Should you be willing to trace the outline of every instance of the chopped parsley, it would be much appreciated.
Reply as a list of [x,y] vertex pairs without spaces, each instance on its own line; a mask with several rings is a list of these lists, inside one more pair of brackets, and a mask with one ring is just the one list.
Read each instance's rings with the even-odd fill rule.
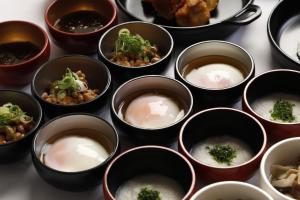
[[270,111],[272,119],[275,120],[280,120],[284,122],[291,122],[295,121],[295,117],[293,114],[293,107],[296,105],[284,100],[277,100],[274,105],[272,110]]
[[226,163],[228,166],[231,165],[232,161],[236,156],[237,152],[238,151],[229,145],[223,145],[217,144],[212,147],[207,146],[206,148],[211,156],[219,163]]
[[141,188],[140,192],[138,194],[137,200],[162,200],[160,196],[160,192],[149,188],[147,187],[143,187],[145,188]]

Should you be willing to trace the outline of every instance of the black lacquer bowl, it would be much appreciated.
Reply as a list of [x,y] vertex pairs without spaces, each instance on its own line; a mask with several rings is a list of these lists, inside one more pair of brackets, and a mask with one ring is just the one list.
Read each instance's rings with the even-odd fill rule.
[[38,128],[42,122],[42,118],[43,116],[41,107],[39,103],[34,98],[27,94],[22,92],[10,90],[0,90],[0,105],[7,103],[11,103],[19,106],[23,111],[27,113],[27,115],[33,117],[34,122],[35,124],[33,128],[28,132],[26,134],[23,138],[17,141],[13,142],[9,142],[5,144],[0,145],[0,163],[7,163],[19,160],[25,157],[30,151],[32,140]]
[[[235,44],[229,42],[216,40],[206,41],[197,43],[186,48],[178,57],[176,61],[175,68],[175,78],[184,83],[191,91],[197,104],[195,104],[195,110],[201,110],[207,108],[218,106],[227,106],[232,104],[236,102],[242,94],[244,88],[251,78],[253,78],[255,73],[255,66],[254,61],[252,57],[246,50],[239,46]],[[218,89],[202,87],[196,85],[186,80],[184,76],[184,72],[186,65],[195,60],[207,56],[225,56],[234,59],[238,61],[242,64],[239,70],[244,74],[244,80],[232,86],[224,88]]]
[[[94,59],[84,56],[65,56],[52,60],[43,65],[36,73],[32,81],[31,88],[32,93],[39,101],[43,107],[45,112],[47,116],[51,118],[62,114],[76,112],[86,112],[95,113],[105,105],[111,87],[111,76],[109,71],[106,66],[102,63]],[[51,83],[56,80],[60,80],[65,73],[67,68],[71,69],[74,73],[75,72],[80,69],[86,76],[87,81],[90,89],[99,89],[99,95],[94,99],[90,101],[74,105],[61,105],[48,102],[42,98],[42,94],[46,91],[48,91]]]
[[[74,113],[72,114],[64,115],[51,120],[41,127],[36,135],[33,140],[32,151],[31,153],[34,166],[39,174],[45,181],[51,185],[60,189],[77,192],[86,190],[96,186],[101,183],[101,180],[105,170],[110,161],[119,153],[120,149],[119,139],[118,135],[116,131],[109,123],[102,119],[94,115],[87,114],[83,113]],[[86,170],[74,172],[65,172],[56,170],[49,167],[44,164],[41,160],[41,155],[43,147],[48,140],[52,137],[64,131],[72,130],[75,129],[92,129],[97,130],[98,134],[102,134],[106,139],[106,143],[111,147],[110,154],[108,158],[98,165],[92,168]]]
[[299,48],[298,45],[300,45],[300,37],[299,39],[300,31],[300,5],[298,2],[286,0],[281,0],[275,7],[271,13],[268,22],[268,34],[272,47],[272,51],[274,59],[282,63],[282,67],[295,69],[299,70],[300,64],[300,51],[297,57],[297,52]]
[[[179,130],[185,119],[191,114],[193,106],[193,97],[191,93],[188,88],[184,86],[181,82],[164,76],[156,75],[148,75],[129,80],[118,88],[112,97],[111,110],[112,119],[115,125],[119,127],[126,135],[130,137],[131,141],[137,144],[152,144],[150,145],[157,144],[166,145],[172,143],[179,133]],[[182,104],[182,108],[184,111],[184,115],[182,118],[171,124],[163,127],[153,128],[143,128],[129,123],[119,116],[120,107],[124,102],[124,100],[129,98],[131,99],[138,97],[138,95],[147,92],[156,92],[159,91],[163,91],[169,94],[175,94],[171,97]]]
[[[113,80],[119,83],[121,83],[138,76],[154,74],[159,74],[163,72],[167,67],[172,55],[174,44],[173,39],[169,32],[165,29],[157,25],[145,22],[126,22],[113,27],[110,29],[100,38],[98,52],[99,59],[105,63],[109,68],[112,73]],[[115,63],[110,60],[111,55],[114,50],[114,46],[116,41],[118,37],[118,32],[124,28],[128,29],[131,33],[140,35],[146,40],[148,40],[151,44],[156,46],[159,54],[161,58],[159,61],[143,66],[131,66],[129,67],[120,65]]]

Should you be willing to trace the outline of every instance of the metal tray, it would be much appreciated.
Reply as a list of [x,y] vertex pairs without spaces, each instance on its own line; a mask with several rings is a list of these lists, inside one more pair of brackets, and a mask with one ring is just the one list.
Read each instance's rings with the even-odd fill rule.
[[[0,200],[65,200],[69,199],[76,200],[99,200],[103,199],[102,190],[102,185],[92,190],[80,193],[72,193],[59,190],[49,185],[40,178],[33,167],[30,155],[24,160],[13,164],[5,165],[0,165]],[[256,71],[256,75],[271,69],[280,68],[280,64],[273,60],[271,54],[271,46],[268,40],[267,33],[267,20],[271,10],[279,0],[256,0],[254,4],[259,5],[262,9],[263,13],[261,17],[249,25],[244,26],[238,29],[235,33],[223,39],[237,44],[245,48],[253,57],[255,61]],[[17,19],[31,21],[45,28],[44,17],[44,9],[54,0],[28,0],[24,1],[20,0],[0,0],[0,22],[10,20]],[[174,77],[174,63],[177,56],[186,46],[176,46],[169,68],[165,74],[170,77]],[[61,56],[67,53],[57,47],[51,42],[51,59]],[[99,115],[103,118],[111,122],[109,109],[100,111]],[[122,150],[132,147],[132,144],[128,141],[124,140],[120,132],[121,138]],[[248,182],[259,186],[259,175],[257,171],[256,174]],[[30,85],[24,87],[18,88],[9,87],[9,89],[15,89],[24,91],[30,93]],[[241,110],[241,101],[232,106]],[[0,85],[0,89],[8,88]],[[176,149],[176,143],[171,147]],[[121,18],[120,21],[125,21],[126,19]]]

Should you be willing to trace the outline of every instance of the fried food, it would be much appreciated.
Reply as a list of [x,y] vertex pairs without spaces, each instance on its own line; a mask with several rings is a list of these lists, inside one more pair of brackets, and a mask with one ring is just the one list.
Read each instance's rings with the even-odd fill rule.
[[185,2],[185,0],[143,0],[146,2],[151,3],[153,7],[158,14],[160,16],[168,20],[172,20],[174,17],[176,12]]
[[180,26],[196,26],[203,25],[208,23],[211,16],[210,12],[217,8],[218,0],[143,0],[146,2],[151,3],[154,9],[159,15],[167,20],[176,20],[176,23]]
[[183,7],[182,7],[178,10],[177,11],[175,15],[176,17],[176,21],[179,26],[196,26],[206,24],[209,22],[210,14],[209,10],[206,3],[202,0],[186,0],[186,2]]
[[216,8],[218,4],[219,0],[205,0],[205,1],[210,12],[211,12],[216,9]]

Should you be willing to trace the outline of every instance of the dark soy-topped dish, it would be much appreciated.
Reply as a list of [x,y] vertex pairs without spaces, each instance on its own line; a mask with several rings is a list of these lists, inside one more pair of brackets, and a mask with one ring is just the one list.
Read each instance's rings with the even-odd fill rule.
[[32,81],[31,90],[33,95],[38,99],[45,109],[46,114],[50,117],[56,116],[63,113],[77,112],[78,111],[85,112],[89,111],[92,112],[96,112],[105,104],[110,90],[111,80],[110,72],[104,64],[94,59],[84,56],[65,56],[50,61],[43,65],[36,73]]
[[284,67],[292,67],[299,70],[300,62],[300,41],[299,37],[300,31],[300,8],[299,4],[295,4],[294,2],[286,0],[282,0],[277,4],[271,13],[268,22],[268,33],[269,39],[272,45],[273,55],[275,59],[282,63]]
[[[253,0],[239,0],[229,1],[219,0],[217,7],[209,14],[211,14],[208,25],[206,24],[209,13],[200,14],[191,10],[195,9],[200,12],[204,11],[203,6],[208,1],[202,0],[196,0],[191,3],[190,0],[179,1],[174,1],[168,0],[164,1],[150,0],[117,0],[116,3],[120,9],[129,19],[155,23],[156,24],[161,25],[166,28],[178,39],[190,42],[193,40],[196,41],[221,37],[234,31],[240,25],[242,25],[250,23],[256,19],[261,15],[261,9],[257,6],[252,4]],[[168,13],[173,15],[174,9],[179,11],[181,25],[186,25],[184,26],[179,26],[175,19],[172,19]],[[190,8],[189,4],[194,5],[195,8]],[[165,17],[159,17],[157,11],[159,11],[160,15]],[[197,18],[200,21],[194,24]],[[164,18],[171,18],[171,20],[167,20]],[[150,5],[154,3],[154,8]],[[206,18],[205,21],[201,19]],[[198,25],[202,23],[205,25]],[[214,0],[209,2],[215,2]]]
[[300,124],[300,117],[299,113],[300,99],[298,84],[300,84],[300,73],[297,71],[281,69],[266,72],[256,77],[249,82],[244,91],[243,98],[243,110],[244,110],[257,118],[262,123],[265,128],[269,138],[274,141],[278,141],[287,138],[300,136],[299,132]]
[[191,164],[181,155],[173,150],[164,147],[156,146],[144,146],[128,150],[120,155],[112,161],[106,170],[103,180],[103,184],[104,200],[147,199],[146,196],[149,195],[153,196],[157,199],[168,200],[166,199],[181,200],[185,200],[189,199],[196,189],[196,179],[194,171]]
[[103,34],[99,42],[98,57],[105,62],[111,71],[115,80],[118,82],[123,82],[138,76],[150,74],[159,74],[165,70],[170,60],[173,49],[174,43],[171,35],[163,28],[154,24],[143,22],[126,22],[113,27]]
[[108,29],[117,23],[117,12],[115,7],[113,3],[109,0],[102,0],[98,1],[88,0],[83,0],[71,1],[67,3],[62,0],[56,0],[48,7],[45,13],[45,20],[48,27],[50,33],[57,45],[66,50],[72,52],[88,54],[95,53],[97,49],[97,43],[102,34]]
[[17,91],[9,90],[0,90],[0,106],[0,136],[1,140],[0,149],[0,163],[7,163],[11,162],[16,161],[25,157],[30,151],[33,136],[34,136],[38,128],[42,122],[42,109],[39,103],[32,97],[25,93]]
[[82,191],[95,186],[100,183],[105,169],[110,161],[120,150],[118,134],[114,128],[106,121],[96,116],[82,113],[64,115],[56,118],[48,122],[40,128],[33,141],[32,152],[32,157],[34,165],[39,175],[48,183],[58,188],[71,191]]
[[214,41],[208,41],[197,43],[185,49],[177,58],[175,66],[175,77],[186,85],[191,91],[197,103],[197,109],[202,109],[206,107],[230,105],[236,101],[240,97],[245,86],[254,75],[255,73],[255,67],[254,62],[250,54],[246,50],[239,46],[230,42],[213,40]]
[[258,167],[263,154],[267,147],[267,139],[265,131],[262,125],[255,118],[244,112],[229,108],[212,108],[195,114],[187,120],[181,128],[178,143],[179,152],[180,152],[186,157],[187,157],[194,167],[200,181],[207,182],[215,182],[229,180],[236,180],[245,181],[251,177]]
[[167,77],[155,75],[150,75],[132,79],[122,85],[117,89],[112,98],[111,111],[114,124],[118,126],[135,142],[139,144],[166,144],[172,142],[177,135],[181,125],[186,118],[190,115],[193,105],[193,97],[189,90],[180,82]]
[[28,84],[31,80],[34,73],[39,67],[49,59],[50,53],[50,45],[47,34],[43,29],[36,25],[29,22],[21,21],[6,21],[0,23],[0,83],[4,85],[23,85]]

